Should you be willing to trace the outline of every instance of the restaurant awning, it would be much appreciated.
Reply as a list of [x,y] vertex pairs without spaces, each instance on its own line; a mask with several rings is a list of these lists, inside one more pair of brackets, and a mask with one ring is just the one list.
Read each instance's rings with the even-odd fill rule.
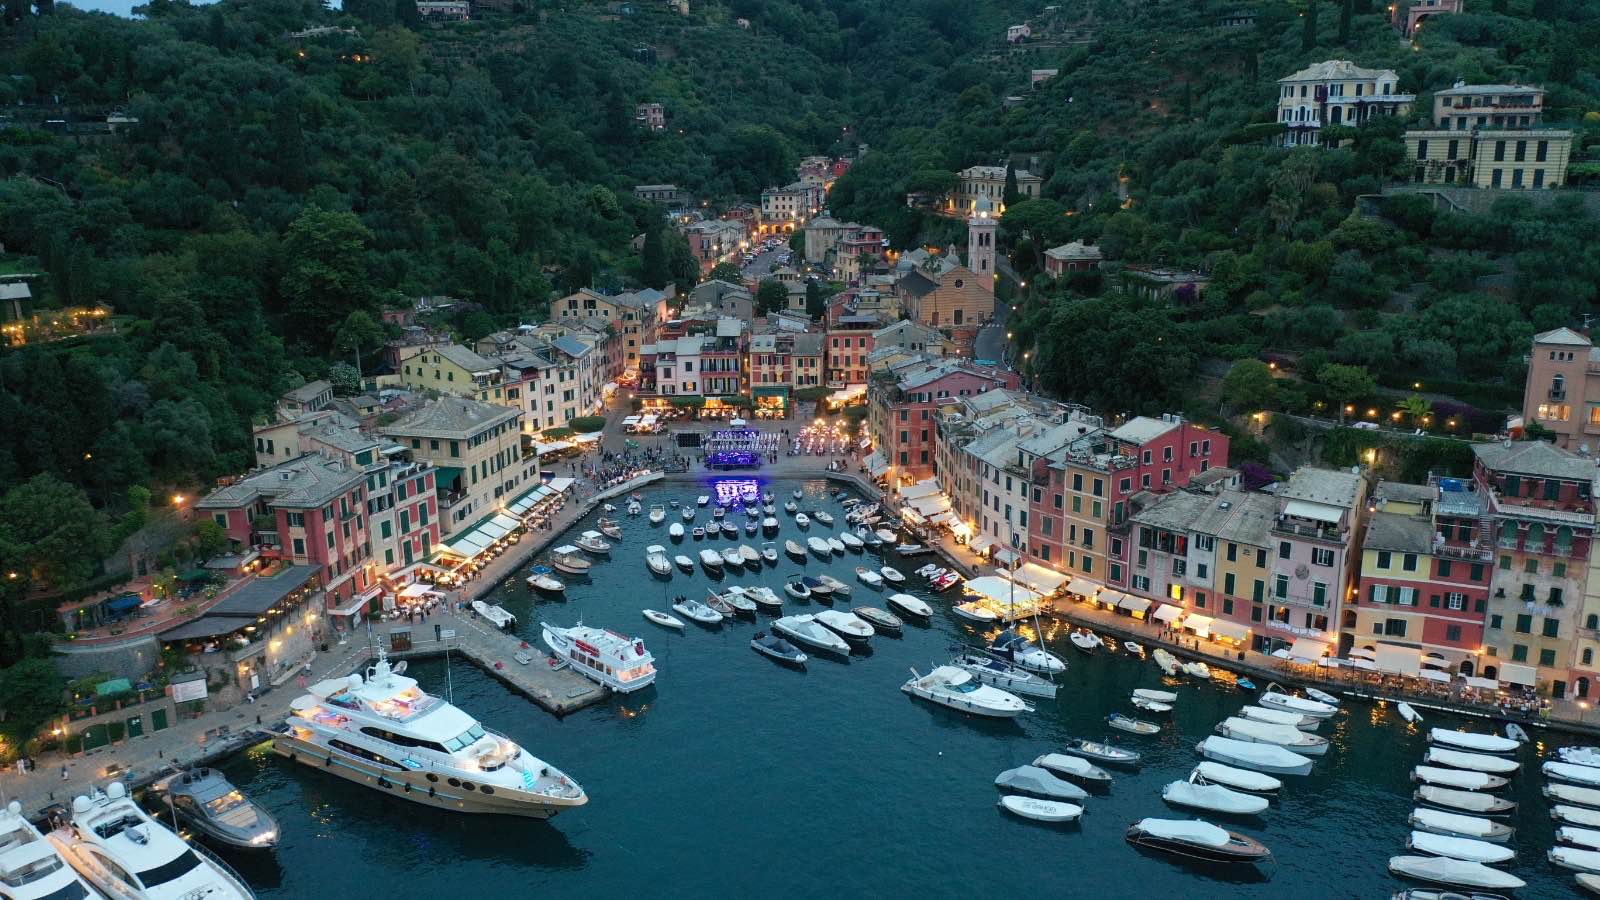
[[1002,565],[1009,565],[1021,558],[1015,550],[1007,548],[1001,548],[996,550],[991,554],[991,558],[996,562]]
[[420,597],[435,590],[434,586],[426,583],[418,582],[407,586],[399,592],[399,596],[406,598],[415,598]]
[[1117,607],[1121,609],[1129,610],[1130,612],[1139,613],[1146,611],[1153,603],[1153,601],[1140,597],[1128,594],[1124,594],[1118,602]]
[[366,607],[371,598],[361,595],[357,595],[344,603],[344,604],[329,611],[332,616],[349,616],[361,613]]
[[1010,576],[1015,581],[1041,594],[1047,595],[1055,593],[1069,579],[1067,575],[1030,561],[1019,566]]
[[1308,663],[1312,663],[1324,656],[1328,649],[1328,645],[1324,642],[1309,638],[1300,637],[1295,639],[1287,654],[1289,659]]
[[560,440],[549,443],[536,443],[534,447],[537,455],[541,456],[571,448],[573,444],[564,440]]
[[1021,603],[1035,603],[1040,599],[1039,595],[996,576],[981,576],[965,582],[963,586],[966,590],[983,596],[999,606]]
[[949,501],[940,495],[922,497],[909,502],[908,506],[924,517],[930,517],[940,512],[947,511],[950,507]]
[[1500,680],[1508,683],[1531,687],[1536,686],[1537,682],[1537,673],[1534,667],[1511,663],[1506,663],[1501,666],[1499,673]]
[[593,432],[589,433],[575,435],[571,440],[576,443],[592,443],[599,442],[603,436],[603,432]]
[[1377,645],[1375,657],[1373,661],[1378,670],[1387,672],[1416,676],[1420,670],[1420,652],[1418,648],[1381,643]]
[[1101,585],[1091,580],[1078,577],[1072,577],[1067,585],[1068,592],[1085,597],[1092,597],[1101,589]]
[[880,452],[876,451],[868,456],[865,462],[866,467],[870,476],[874,478],[880,477],[888,471],[889,466]]
[[563,493],[569,491],[575,482],[575,479],[568,477],[558,477],[550,480],[547,486],[557,493]]
[[1183,614],[1182,608],[1172,605],[1162,605],[1150,616],[1155,620],[1167,623],[1172,623],[1179,619]]
[[901,497],[909,501],[940,494],[940,488],[935,484],[929,484],[925,482],[918,482],[903,489],[899,492]]
[[1104,589],[1095,599],[1095,601],[1108,607],[1115,607],[1125,595],[1121,592],[1114,589]]
[[210,639],[223,636],[255,623],[256,617],[224,616],[207,615],[161,633],[158,638],[162,643],[183,640]]
[[1183,627],[1193,631],[1197,637],[1209,637],[1211,627],[1214,621],[1212,617],[1194,614],[1190,614],[1184,619]]
[[1338,524],[1340,517],[1339,510],[1330,506],[1298,500],[1290,500],[1286,504],[1284,514],[1288,516],[1299,517],[1332,524]]
[[929,517],[929,521],[938,524],[948,524],[957,520],[954,513],[948,510],[946,510]]
[[113,614],[122,614],[138,608],[142,605],[143,599],[141,595],[136,593],[131,593],[115,597],[105,602],[106,609]]
[[1443,683],[1448,683],[1451,679],[1450,675],[1436,669],[1423,669],[1418,673],[1419,677],[1430,680]]
[[1372,648],[1354,648],[1348,652],[1347,656],[1352,659],[1362,658],[1372,660],[1376,659],[1376,651]]
[[1471,688],[1482,690],[1497,690],[1500,685],[1498,680],[1486,678],[1468,676],[1463,679],[1466,685]]
[[1251,632],[1250,628],[1234,622],[1225,620],[1214,620],[1210,628],[1212,635],[1221,637],[1240,642],[1248,640]]

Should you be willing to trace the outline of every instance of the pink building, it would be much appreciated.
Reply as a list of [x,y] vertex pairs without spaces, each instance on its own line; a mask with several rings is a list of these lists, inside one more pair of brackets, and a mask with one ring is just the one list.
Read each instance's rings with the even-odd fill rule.
[[997,388],[1016,388],[1020,380],[1015,372],[977,366],[956,360],[928,357],[894,371],[872,376],[868,388],[868,428],[876,450],[890,468],[890,475],[908,483],[931,476],[935,470],[936,428],[934,411],[960,397],[972,396]]
[[1594,450],[1600,447],[1600,356],[1587,336],[1570,328],[1562,327],[1536,335],[1529,358],[1522,410],[1523,428],[1539,427],[1553,433],[1555,445],[1571,451]]
[[1324,639],[1338,627],[1340,610],[1356,584],[1361,551],[1356,539],[1363,521],[1368,485],[1361,475],[1351,471],[1301,468],[1278,488],[1277,511],[1270,533],[1276,544],[1264,626],[1283,635]]
[[1464,9],[1464,0],[1414,0],[1407,4],[1394,3],[1389,6],[1391,23],[1407,37],[1412,37],[1424,19],[1436,15],[1461,13]]

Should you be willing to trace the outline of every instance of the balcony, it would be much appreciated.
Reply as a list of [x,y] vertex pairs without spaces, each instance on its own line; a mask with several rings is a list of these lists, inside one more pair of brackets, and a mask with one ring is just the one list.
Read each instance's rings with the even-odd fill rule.
[[1551,401],[1565,401],[1568,393],[1563,389],[1551,389],[1547,391],[1547,399]]
[[1493,553],[1489,548],[1468,546],[1452,544],[1438,544],[1433,549],[1433,556],[1468,561],[1487,562],[1493,558]]
[[1335,543],[1342,543],[1342,534],[1336,526],[1311,524],[1307,522],[1280,517],[1275,522],[1272,530],[1276,533],[1320,540]]

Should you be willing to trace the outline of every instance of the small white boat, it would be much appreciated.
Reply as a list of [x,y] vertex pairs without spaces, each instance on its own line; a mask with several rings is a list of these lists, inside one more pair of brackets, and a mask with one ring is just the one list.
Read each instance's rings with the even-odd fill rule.
[[1024,712],[1032,712],[1034,708],[1013,694],[980,682],[970,673],[956,666],[945,665],[936,667],[924,676],[911,669],[911,677],[902,686],[902,691],[912,696],[967,713],[996,718],[1012,718]]
[[1574,764],[1600,768],[1600,747],[1588,746],[1561,747],[1556,752],[1557,757],[1564,762]]
[[812,518],[825,525],[831,526],[834,522],[833,516],[825,511],[818,510],[812,513]]
[[641,504],[634,500],[630,500],[627,505],[626,509],[626,513],[631,516],[639,516],[642,512],[642,508]]
[[795,518],[795,522],[797,526],[803,529],[808,528],[810,523],[810,518],[804,513],[798,513]]
[[697,526],[692,529],[692,535],[695,540],[701,540],[707,535],[706,528]]
[[707,506],[711,499],[709,495],[699,495],[696,499],[696,506],[703,507]]
[[1423,853],[1486,864],[1499,864],[1508,862],[1515,858],[1515,852],[1511,848],[1476,839],[1447,836],[1424,831],[1412,831],[1406,845],[1408,849]]
[[1593,875],[1600,874],[1600,852],[1570,847],[1557,847],[1548,851],[1547,856],[1548,861],[1557,866],[1579,872]]
[[1563,803],[1600,809],[1600,790],[1557,782],[1550,782],[1545,785],[1542,792],[1545,797]]
[[1145,651],[1143,646],[1133,641],[1124,641],[1122,647],[1130,654],[1138,656],[1142,656]]
[[671,605],[674,611],[702,625],[719,625],[724,620],[724,616],[701,601],[681,596]]
[[849,644],[831,630],[816,622],[813,616],[807,615],[784,616],[772,621],[772,629],[792,641],[823,651],[847,657],[850,651]]
[[721,525],[721,530],[724,535],[731,537],[737,537],[739,533],[739,526],[735,523],[731,521],[724,521]]
[[879,528],[873,532],[879,540],[886,544],[896,544],[898,541],[898,535],[892,530]]
[[882,586],[883,582],[882,576],[877,573],[863,566],[858,566],[855,570],[857,577],[864,583],[871,587],[878,588]]
[[1520,767],[1520,763],[1500,757],[1445,749],[1434,745],[1425,752],[1423,759],[1425,763],[1501,775],[1515,773]]
[[1202,680],[1210,680],[1212,677],[1212,672],[1207,664],[1197,661],[1187,661],[1182,664],[1183,671],[1192,677]]
[[876,632],[872,626],[852,612],[830,609],[826,609],[815,614],[815,620],[853,644],[864,645]]
[[727,547],[720,553],[725,567],[741,567],[743,564],[743,558],[740,550],[736,547]]
[[1239,717],[1276,725],[1284,725],[1306,730],[1315,730],[1323,720],[1297,713],[1283,710],[1248,705],[1241,708]]
[[1306,756],[1320,756],[1326,754],[1329,744],[1327,739],[1301,730],[1293,726],[1268,723],[1240,717],[1229,717],[1216,726],[1216,731],[1225,737],[1247,742],[1276,745]]
[[1075,784],[1064,780],[1044,768],[1032,765],[1025,765],[1002,771],[993,782],[997,788],[1055,800],[1082,800],[1088,797],[1087,791]]
[[1456,731],[1437,727],[1430,729],[1427,739],[1429,743],[1447,748],[1469,751],[1476,753],[1506,754],[1515,752],[1519,746],[1517,741],[1495,735]]
[[672,563],[668,558],[664,547],[660,545],[650,545],[646,550],[646,562],[649,569],[657,575],[670,576],[672,572]]
[[1102,645],[1101,639],[1096,635],[1087,631],[1074,631],[1069,636],[1069,640],[1076,649],[1087,654],[1091,653]]
[[687,573],[692,573],[694,569],[694,563],[692,559],[685,555],[680,554],[674,556],[673,560],[677,567]]
[[811,598],[811,592],[800,576],[794,576],[785,582],[784,591],[790,596],[796,599],[804,600]]
[[749,595],[747,589],[739,586],[734,586],[719,594],[710,591],[712,597],[735,613],[753,619],[758,605]]
[[1520,744],[1526,744],[1530,743],[1531,739],[1524,728],[1520,725],[1516,723],[1507,723],[1504,727],[1506,736]]
[[791,643],[774,635],[769,635],[764,632],[757,632],[752,639],[751,647],[761,654],[786,665],[804,667],[808,657]]
[[1561,826],[1556,829],[1556,837],[1558,841],[1571,844],[1590,849],[1600,849],[1600,830],[1591,829],[1568,826]]
[[791,556],[803,561],[806,557],[805,549],[800,544],[793,540],[786,540],[784,544],[785,551]]
[[998,615],[982,606],[979,601],[971,601],[953,606],[951,610],[952,614],[960,618],[982,625],[994,624],[999,621]]
[[1112,774],[1080,756],[1058,753],[1045,753],[1033,760],[1033,765],[1043,768],[1060,777],[1101,789],[1109,787],[1113,779]]
[[991,643],[990,651],[1003,658],[1031,671],[1052,676],[1064,672],[1067,668],[1066,663],[1040,646],[1028,641],[1014,630],[1008,629],[995,637]]
[[1167,691],[1141,688],[1135,689],[1132,693],[1133,698],[1168,704],[1175,704],[1178,699],[1178,693]]
[[760,561],[761,555],[759,551],[747,544],[743,544],[737,549],[741,559],[746,566],[753,566]]
[[797,504],[792,500],[786,502],[783,506],[785,512],[792,515],[796,513],[798,508]]
[[812,552],[822,559],[830,559],[832,555],[832,551],[825,541],[820,538],[814,536],[807,539],[807,545]]
[[777,549],[770,541],[762,545],[760,553],[762,558],[766,563],[775,564],[778,562],[779,556]]
[[660,525],[665,519],[666,515],[665,508],[659,504],[654,504],[651,508],[648,518],[649,522],[653,525]]
[[1198,776],[1206,782],[1218,784],[1238,790],[1260,793],[1274,793],[1280,790],[1282,786],[1281,780],[1265,774],[1247,769],[1238,768],[1211,761],[1202,761],[1196,765],[1190,777]]
[[854,550],[858,550],[863,549],[864,543],[861,538],[848,531],[844,531],[837,537],[847,549]]
[[1563,762],[1547,761],[1541,767],[1542,772],[1548,777],[1556,780],[1589,787],[1600,787],[1600,768],[1595,768],[1583,765]]
[[615,511],[617,509],[614,505],[609,503],[605,503],[602,508],[604,512],[610,513]]
[[1415,829],[1451,836],[1498,842],[1508,842],[1516,830],[1510,826],[1483,818],[1424,807],[1413,808],[1408,823]]
[[699,554],[700,562],[708,571],[720,573],[723,569],[723,558],[717,551],[710,549],[703,549]]
[[1339,698],[1332,694],[1313,687],[1306,687],[1303,689],[1308,698],[1336,707],[1340,706],[1341,702]]
[[1152,653],[1153,660],[1166,676],[1178,676],[1182,671],[1182,667],[1175,657],[1168,651],[1163,648],[1158,648]]
[[762,521],[761,525],[763,532],[769,536],[776,533],[779,529],[779,523],[777,519],[768,515]]
[[911,617],[927,621],[932,615],[932,608],[924,601],[914,596],[903,593],[894,593],[887,598],[887,604],[899,612]]
[[1551,817],[1558,821],[1573,825],[1590,828],[1600,828],[1600,811],[1581,807],[1558,804],[1551,807]]
[[1107,724],[1111,727],[1128,732],[1146,736],[1160,733],[1160,726],[1154,723],[1135,719],[1119,713],[1112,713],[1106,717]]
[[530,588],[540,593],[548,595],[564,595],[565,587],[564,583],[553,577],[550,573],[550,569],[543,566],[536,566],[531,574],[527,577],[526,582]]
[[1297,697],[1268,689],[1258,697],[1258,704],[1264,707],[1284,710],[1318,718],[1328,718],[1338,712],[1337,707],[1320,701]]
[[1055,823],[1076,821],[1083,813],[1083,807],[1076,804],[1017,795],[1008,795],[1000,798],[998,805],[1013,814],[1037,821]]
[[1209,759],[1229,765],[1237,766],[1275,774],[1305,775],[1310,773],[1313,763],[1311,759],[1278,745],[1243,741],[1219,736],[1209,736],[1197,745],[1197,751]]
[[782,598],[770,588],[765,586],[744,587],[744,594],[759,607],[772,612],[780,611],[783,604]]
[[1517,808],[1517,803],[1489,793],[1461,790],[1432,785],[1423,785],[1413,792],[1413,800],[1453,811],[1476,815],[1508,815]]
[[686,533],[684,526],[680,523],[673,523],[669,528],[669,537],[676,542],[682,540]]
[[1135,696],[1131,698],[1130,702],[1138,709],[1151,713],[1158,714],[1163,714],[1170,713],[1173,708],[1172,704],[1150,700]]
[[609,556],[611,549],[611,544],[604,539],[600,532],[593,530],[584,531],[574,542],[580,548],[589,553]]
[[[1525,886],[1526,882],[1501,870],[1479,863],[1446,857],[1401,855],[1389,858],[1388,868],[1392,873],[1426,882],[1456,887],[1493,889],[1498,890],[1515,890]],[[1479,898],[1463,898],[1463,900],[1479,900]]]
[[579,575],[585,575],[589,573],[593,564],[582,556],[577,546],[569,545],[563,545],[551,551],[551,565],[554,569],[568,574]]
[[904,575],[894,568],[890,566],[885,565],[878,570],[886,582],[897,585],[903,583],[905,579]]
[[976,650],[963,650],[952,659],[951,664],[962,668],[976,676],[982,682],[1016,694],[1054,699],[1057,694],[1057,687],[1052,681],[986,653]]
[[682,630],[686,627],[683,621],[669,614],[650,609],[645,609],[641,612],[646,619],[658,625],[665,627]]
[[623,533],[621,526],[617,523],[607,518],[601,517],[597,522],[598,529],[608,538],[619,539],[622,537]]
[[1399,713],[1404,720],[1409,723],[1416,723],[1423,720],[1423,716],[1414,709],[1410,704],[1400,700],[1396,705]]
[[842,542],[836,537],[831,536],[824,539],[833,554],[842,555],[846,552],[846,548]]
[[1471,791],[1493,790],[1504,786],[1509,782],[1505,778],[1480,772],[1423,765],[1417,765],[1412,771],[1412,779],[1419,782]]
[[792,492],[792,498],[797,501],[803,498],[803,494],[801,490],[797,489]]
[[694,507],[688,506],[683,506],[680,512],[681,519],[686,522],[692,522],[696,517],[696,511]]
[[904,556],[918,555],[927,552],[929,549],[918,543],[902,543],[895,546],[895,551]]
[[1191,773],[1189,781],[1173,781],[1162,789],[1162,799],[1174,805],[1236,815],[1256,815],[1267,809],[1270,803],[1266,798],[1229,789],[1221,785],[1208,783],[1200,776]]

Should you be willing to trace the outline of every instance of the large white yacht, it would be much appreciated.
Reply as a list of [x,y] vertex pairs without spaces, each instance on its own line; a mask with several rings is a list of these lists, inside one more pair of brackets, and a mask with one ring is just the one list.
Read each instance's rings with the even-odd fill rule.
[[544,819],[588,802],[584,790],[564,773],[536,757],[505,736],[489,730],[461,709],[422,690],[414,679],[394,673],[382,652],[364,679],[360,674],[320,682],[292,703],[289,718],[277,731],[272,748],[279,754],[401,798],[443,809],[473,813],[495,813]]
[[112,782],[103,793],[96,788],[90,795],[73,798],[70,822],[51,831],[46,839],[74,869],[104,895],[121,900],[188,900],[195,897],[210,900],[253,900],[255,894],[225,863],[197,845],[191,845],[144,812],[128,794],[122,782]]
[[613,631],[587,626],[580,623],[568,629],[542,622],[543,641],[557,656],[569,662],[578,673],[618,693],[627,693],[639,690],[653,683],[656,676],[653,658],[640,638],[631,638]]
[[21,803],[12,800],[0,814],[0,895],[11,900],[82,900],[101,897],[67,864],[56,850],[21,813]]

